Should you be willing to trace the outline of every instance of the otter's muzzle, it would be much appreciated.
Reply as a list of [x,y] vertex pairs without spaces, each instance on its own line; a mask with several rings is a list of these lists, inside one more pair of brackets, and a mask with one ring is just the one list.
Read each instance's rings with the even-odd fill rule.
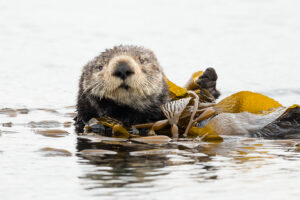
[[115,69],[115,70],[112,75],[116,77],[121,78],[122,80],[126,80],[125,79],[133,74],[134,74],[134,73],[131,68],[130,68],[126,62],[120,62]]

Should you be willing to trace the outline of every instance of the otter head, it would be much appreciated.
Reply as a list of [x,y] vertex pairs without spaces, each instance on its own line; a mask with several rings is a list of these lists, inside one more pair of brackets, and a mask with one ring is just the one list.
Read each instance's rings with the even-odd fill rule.
[[132,46],[116,46],[115,48],[109,49],[102,53],[89,64],[85,67],[84,72],[87,72],[83,81],[83,90],[89,90],[92,95],[100,98],[100,99],[104,98],[113,100],[117,104],[130,106],[138,110],[143,110],[148,109],[154,106],[159,106],[167,101],[168,95],[168,91],[166,83],[163,76],[163,71],[158,62],[153,52],[142,47]]

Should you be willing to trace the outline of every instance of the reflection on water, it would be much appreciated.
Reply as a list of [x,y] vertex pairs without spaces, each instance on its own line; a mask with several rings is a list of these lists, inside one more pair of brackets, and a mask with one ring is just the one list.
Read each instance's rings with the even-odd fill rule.
[[[210,197],[214,196],[209,189],[214,189],[222,193],[225,186],[229,190],[233,189],[237,191],[249,180],[258,180],[256,187],[264,187],[269,191],[271,187],[261,180],[264,176],[275,182],[279,180],[283,182],[279,187],[286,187],[285,182],[288,180],[297,184],[299,176],[300,155],[299,146],[300,140],[266,140],[253,138],[226,136],[223,143],[209,143],[188,139],[167,142],[163,140],[154,144],[129,141],[122,139],[113,139],[101,136],[77,137],[74,132],[70,113],[73,113],[73,106],[54,110],[29,108],[19,110],[10,108],[1,109],[0,115],[1,121],[0,134],[0,154],[1,182],[8,183],[13,183],[13,188],[22,191],[26,190],[30,193],[37,193],[39,197],[47,194],[52,189],[62,192],[74,198],[85,197],[95,197],[99,196],[109,198],[135,199],[146,198],[151,199],[166,198],[174,193],[174,198],[182,198],[186,195],[184,191],[190,191],[189,197],[195,197],[201,191],[202,195]],[[53,183],[42,188],[36,188],[36,184],[44,184],[51,176]],[[293,174],[294,180],[284,176],[277,177],[283,173]],[[61,189],[53,184],[57,182],[68,186]],[[13,181],[11,177],[20,177],[17,181]],[[274,185],[270,183],[273,187],[278,187],[278,183]],[[29,181],[34,177],[34,182]],[[249,193],[254,189],[249,188]],[[242,193],[236,192],[237,196]]]
[[[159,189],[167,191],[169,187],[185,187],[179,186],[182,180],[190,179],[187,182],[192,182],[195,189],[205,182],[216,181],[224,178],[221,171],[225,169],[230,171],[231,176],[240,176],[245,172],[250,171],[256,168],[261,168],[265,166],[274,164],[280,160],[299,160],[300,156],[297,152],[297,140],[278,140],[274,141],[239,137],[227,137],[223,143],[209,143],[197,142],[190,140],[181,140],[160,145],[150,144],[142,144],[123,141],[121,142],[108,142],[104,141],[95,143],[85,139],[77,139],[77,149],[79,153],[86,149],[99,149],[112,151],[117,153],[114,155],[106,155],[104,151],[103,155],[90,156],[78,153],[78,156],[82,158],[82,164],[92,164],[96,169],[91,171],[80,177],[85,181],[93,181],[93,184],[88,185],[85,189],[92,190],[98,190],[102,195],[113,196],[118,196],[119,192],[127,194],[134,188],[147,188],[158,189],[157,184],[157,180],[167,178],[166,184]],[[168,178],[178,173],[186,168],[187,165],[189,169],[182,177]],[[106,190],[100,190],[101,188],[119,189],[117,193],[106,192]],[[133,194],[140,195],[140,194],[133,191]]]
[[103,149],[116,151],[118,153],[114,155],[90,156],[78,155],[89,160],[89,163],[102,168],[103,166],[105,170],[98,170],[93,173],[87,174],[81,178],[85,179],[98,180],[94,188],[103,187],[121,187],[125,186],[130,187],[131,184],[141,184],[141,187],[150,187],[150,183],[154,180],[156,176],[162,176],[171,173],[162,169],[166,167],[174,165],[192,164],[200,162],[206,162],[210,160],[209,156],[204,154],[197,154],[197,148],[191,149],[185,146],[179,144],[157,145],[136,144],[127,142],[107,143],[99,143],[93,144],[88,141],[79,139],[77,143],[77,148],[79,152],[85,149]]

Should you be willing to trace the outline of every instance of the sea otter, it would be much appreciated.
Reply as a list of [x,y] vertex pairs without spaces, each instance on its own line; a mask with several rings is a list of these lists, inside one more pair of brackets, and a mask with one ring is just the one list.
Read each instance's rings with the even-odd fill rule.
[[[75,125],[77,134],[82,132],[85,124],[92,118],[106,116],[122,121],[125,126],[134,124],[151,122],[159,120],[164,118],[160,106],[169,100],[169,92],[167,84],[164,78],[163,71],[154,53],[150,50],[142,47],[127,45],[122,45],[106,50],[83,67],[82,73],[79,84],[79,90],[77,100],[77,117],[75,117]],[[199,79],[198,84],[210,91],[216,98],[221,94],[215,89],[217,76],[213,68],[208,68]]]

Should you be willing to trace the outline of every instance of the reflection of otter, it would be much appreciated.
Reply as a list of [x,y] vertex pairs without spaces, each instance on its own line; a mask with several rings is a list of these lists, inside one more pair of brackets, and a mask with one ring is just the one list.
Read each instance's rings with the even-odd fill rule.
[[[115,155],[108,155],[84,157],[79,153],[78,156],[88,161],[83,163],[94,166],[101,166],[99,167],[92,167],[92,170],[84,171],[81,176],[81,180],[86,179],[90,184],[89,180],[93,180],[93,187],[88,183],[89,189],[96,189],[100,187],[113,188],[126,186],[129,184],[140,184],[140,186],[151,185],[154,180],[159,176],[164,176],[169,174],[171,170],[163,170],[164,167],[180,164],[180,159],[183,159],[181,164],[187,164],[185,157],[178,156],[173,162],[171,157],[166,154],[153,155],[135,156],[130,155],[130,152],[153,149],[157,147],[152,145],[133,143],[126,142],[112,143],[107,143],[102,142],[98,143],[92,143],[79,137],[77,140],[77,151],[79,152],[86,149],[100,149],[111,150],[118,153]],[[205,179],[211,179],[216,176],[215,173],[218,168],[212,166],[208,163],[212,160],[210,156],[204,157],[193,156],[193,153],[205,151],[208,155],[215,155],[219,144],[212,144],[213,147],[205,150],[201,147],[190,149],[182,145],[170,144],[166,144],[164,147],[160,146],[160,150],[167,149],[177,149],[184,150],[191,153],[187,163],[191,164],[198,163],[198,166],[202,165],[205,172],[201,171],[196,177],[202,180]],[[81,184],[85,186],[87,184]]]
[[[85,149],[104,149],[108,150],[119,151],[117,155],[107,155],[99,156],[83,157],[83,159],[89,159],[89,164],[104,167],[108,167],[102,172],[96,166],[95,171],[89,171],[89,173],[81,175],[81,178],[87,179],[98,180],[94,183],[100,185],[103,187],[120,187],[124,186],[128,184],[137,183],[144,184],[148,182],[153,182],[149,178],[150,174],[157,169],[163,168],[168,165],[169,158],[166,157],[166,155],[146,156],[131,156],[128,152],[149,149],[149,146],[142,144],[134,144],[130,145],[129,143],[117,144],[91,143],[85,140],[78,138],[77,143],[77,149],[79,152]],[[160,174],[155,175],[163,175],[167,174],[165,171]],[[126,176],[131,178],[125,179],[121,179]],[[116,181],[111,182],[108,180],[119,180],[118,182]],[[78,156],[82,156],[80,154]]]
[[[84,124],[90,119],[94,117],[108,116],[120,120],[126,125],[151,122],[159,120],[164,117],[159,107],[166,102],[169,94],[167,85],[163,75],[163,72],[153,52],[145,48],[133,46],[117,46],[102,53],[86,65],[83,70],[80,80],[78,97],[77,102],[77,110],[78,114],[76,118],[76,132],[82,132]],[[199,79],[199,85],[209,90],[216,97],[220,95],[215,88],[217,76],[214,70],[211,68],[203,74],[202,79]]]

